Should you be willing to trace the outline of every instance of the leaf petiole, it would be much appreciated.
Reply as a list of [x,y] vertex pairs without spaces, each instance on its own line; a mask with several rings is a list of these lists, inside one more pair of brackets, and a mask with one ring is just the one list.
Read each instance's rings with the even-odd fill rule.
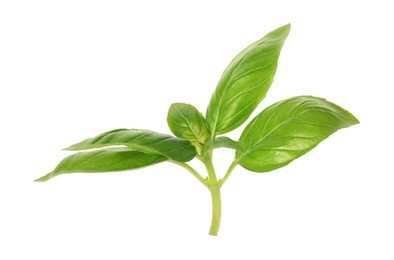
[[207,184],[205,179],[201,176],[201,174],[196,171],[193,167],[186,163],[182,162],[175,161],[171,160],[168,160],[171,162],[182,167],[187,170],[203,184],[203,185],[209,189],[209,188],[208,184]]
[[229,177],[236,166],[237,166],[238,163],[235,159],[229,167],[224,177],[220,180],[219,181],[219,188],[224,184]]

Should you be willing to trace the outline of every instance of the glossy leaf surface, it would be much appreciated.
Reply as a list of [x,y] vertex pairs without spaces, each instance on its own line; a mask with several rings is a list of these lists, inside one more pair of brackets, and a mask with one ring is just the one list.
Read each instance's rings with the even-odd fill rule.
[[72,173],[82,173],[105,172],[109,172],[129,170],[135,169],[158,163],[167,160],[167,157],[156,154],[146,154],[141,152],[133,151],[128,148],[107,148],[105,149],[76,153],[67,157],[61,161],[55,169],[50,173],[36,180],[37,182],[42,182],[61,174]]
[[119,129],[103,133],[95,137],[87,139],[79,143],[72,145],[64,150],[81,150],[111,146],[123,145],[138,151],[151,154],[161,154],[173,160],[183,162],[189,161],[196,156],[196,149],[188,140],[182,139],[159,133],[147,130],[131,129]]
[[352,114],[338,106],[321,98],[309,96],[298,96],[274,104],[266,109],[253,119],[245,129],[240,138],[240,142],[243,147],[243,151],[236,151],[236,159],[240,165],[249,170],[257,172],[267,172],[285,166],[295,159],[301,156],[313,148],[330,135],[340,129],[359,123],[358,121]]
[[173,103],[168,112],[167,122],[170,129],[175,136],[182,138],[188,139],[196,148],[200,155],[202,147],[205,142],[210,136],[210,134],[203,116],[195,107],[189,104],[179,103]]
[[290,23],[271,32],[245,49],[233,59],[224,72],[212,96],[207,109],[206,117],[209,128],[213,136],[226,133],[238,127],[247,120],[247,119],[265,96],[273,81],[277,67],[277,63],[282,46],[290,31]]
[[224,136],[220,136],[212,140],[207,141],[207,142],[204,146],[202,152],[203,156],[207,154],[209,150],[213,149],[222,148],[227,148],[239,150],[242,150],[242,147],[240,143],[229,138]]

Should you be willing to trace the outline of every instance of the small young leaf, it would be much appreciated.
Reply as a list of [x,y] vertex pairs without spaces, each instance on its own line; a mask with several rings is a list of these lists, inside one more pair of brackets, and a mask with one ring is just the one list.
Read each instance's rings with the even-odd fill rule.
[[72,145],[64,150],[83,150],[108,146],[124,145],[137,151],[152,154],[161,154],[173,160],[181,162],[191,161],[196,155],[196,149],[188,140],[182,139],[159,133],[147,130],[131,129],[118,129],[103,133],[95,137],[87,139],[79,143]]
[[209,128],[213,137],[217,135],[226,133],[238,127],[245,122],[257,106],[265,96],[272,83],[277,67],[277,61],[284,42],[288,35],[290,30],[290,23],[271,32],[245,49],[233,59],[224,72],[212,96],[207,110],[206,117]]
[[210,136],[210,134],[203,116],[195,107],[189,104],[179,103],[173,103],[168,112],[167,122],[170,129],[174,135],[178,137],[187,139],[196,147],[198,154],[202,154],[201,153],[202,146]]
[[208,140],[204,146],[202,152],[203,156],[207,154],[209,150],[219,148],[227,148],[239,150],[242,150],[242,147],[240,143],[229,138],[224,136],[220,136],[212,140]]
[[127,170],[131,170],[155,164],[167,160],[167,157],[156,154],[146,154],[141,152],[133,151],[128,148],[109,148],[86,152],[80,152],[69,156],[62,160],[54,170],[48,174],[34,181],[41,182],[46,181],[55,176],[68,173],[83,173],[106,172],[110,172]]
[[313,148],[330,135],[340,129],[351,126],[359,122],[352,114],[338,106],[321,98],[309,96],[298,96],[274,104],[267,108],[251,121],[242,134],[240,140],[243,147],[243,151],[236,151],[236,159],[240,165],[249,170],[257,172],[267,172],[285,166],[295,159],[301,156]]

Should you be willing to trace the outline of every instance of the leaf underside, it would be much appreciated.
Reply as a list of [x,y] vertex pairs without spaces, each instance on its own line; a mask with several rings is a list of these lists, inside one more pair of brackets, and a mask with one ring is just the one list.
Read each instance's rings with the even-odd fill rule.
[[95,137],[84,140],[65,149],[66,150],[83,150],[95,148],[99,148],[109,146],[126,146],[134,150],[150,154],[158,154],[163,155],[172,160],[183,162],[189,161],[196,156],[196,149],[188,140],[174,137],[169,135],[159,133],[148,130],[132,129],[118,129],[103,133]]
[[243,132],[240,138],[240,142],[243,148],[243,151],[236,150],[236,159],[240,165],[249,170],[257,172],[267,172],[284,166],[309,151],[337,130],[351,126],[360,122],[350,113],[336,105],[321,98],[309,96],[300,96],[287,99],[274,104],[266,109],[250,122]]

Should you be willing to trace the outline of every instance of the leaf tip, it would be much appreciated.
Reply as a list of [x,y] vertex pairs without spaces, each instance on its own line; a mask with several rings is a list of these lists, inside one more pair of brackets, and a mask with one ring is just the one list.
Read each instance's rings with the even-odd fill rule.
[[44,182],[52,178],[53,176],[53,172],[52,172],[48,173],[49,174],[43,176],[39,178],[34,180],[34,182]]
[[74,147],[72,146],[74,145],[67,147],[66,148],[62,148],[61,150],[66,151],[73,151],[78,150]]
[[290,32],[291,28],[291,23],[288,23],[278,28],[278,30],[284,31],[288,33]]
[[353,124],[360,124],[360,121],[354,116],[355,123]]
[[348,111],[345,111],[349,114],[350,126],[360,124],[360,120],[359,122],[358,118]]

